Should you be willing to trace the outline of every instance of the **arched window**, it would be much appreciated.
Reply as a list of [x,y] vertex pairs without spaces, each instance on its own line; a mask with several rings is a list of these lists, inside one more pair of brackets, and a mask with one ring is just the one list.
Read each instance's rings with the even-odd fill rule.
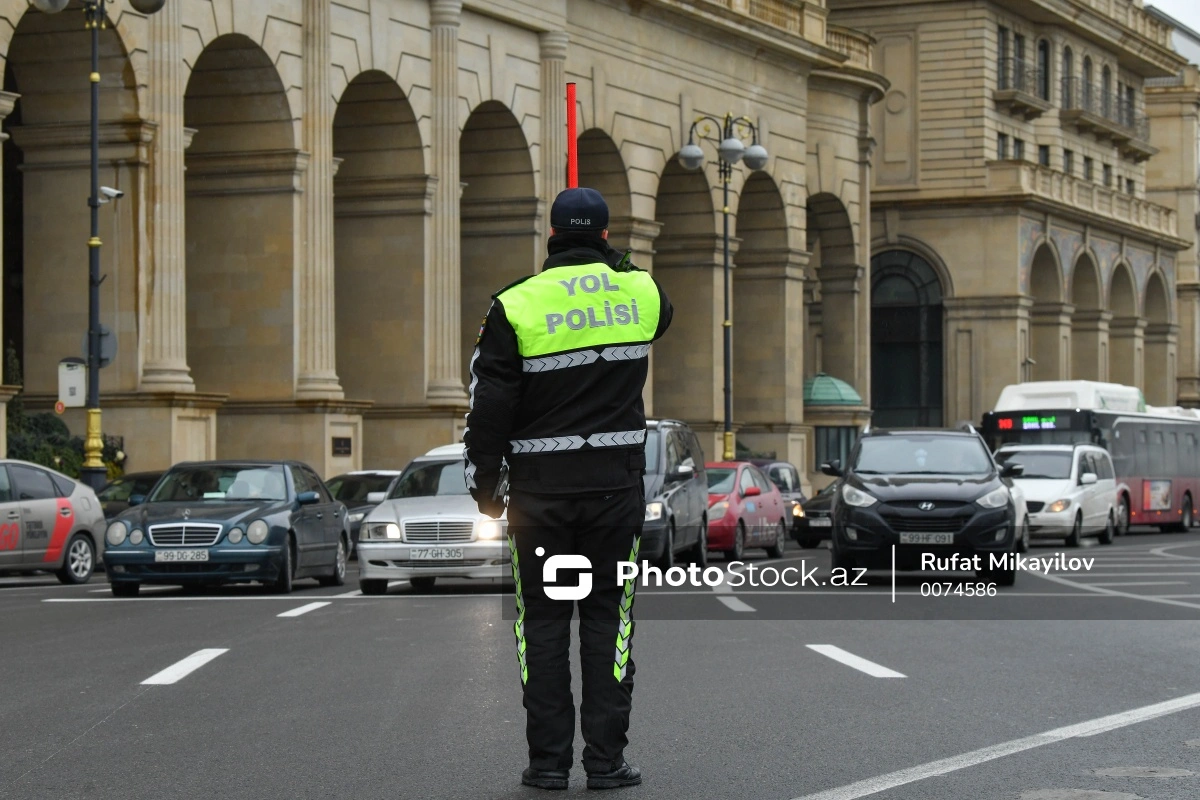
[[1069,47],[1065,47],[1063,51],[1061,72],[1062,88],[1062,106],[1065,108],[1073,108],[1073,101],[1075,97],[1075,93],[1073,84],[1074,80],[1073,65],[1073,50]]
[[1092,60],[1085,56],[1083,60],[1082,77],[1082,85],[1081,89],[1083,109],[1089,111],[1094,111],[1093,101],[1094,97]]
[[1104,117],[1111,118],[1112,114],[1112,77],[1110,68],[1107,65],[1103,67],[1101,82],[1101,112]]
[[1038,95],[1042,100],[1050,101],[1051,59],[1051,52],[1050,43],[1044,39],[1038,41],[1037,50],[1037,74],[1036,79]]
[[873,425],[884,427],[917,426],[941,426],[943,422],[943,290],[936,272],[924,258],[906,250],[890,250],[874,255],[871,260],[872,304],[871,328]]

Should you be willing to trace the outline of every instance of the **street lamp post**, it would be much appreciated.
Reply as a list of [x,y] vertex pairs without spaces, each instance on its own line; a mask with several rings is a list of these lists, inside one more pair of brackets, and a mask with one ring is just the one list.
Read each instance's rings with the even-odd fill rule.
[[[103,442],[99,396],[99,380],[101,363],[100,285],[103,280],[100,270],[99,206],[121,196],[120,192],[99,185],[99,98],[101,77],[99,71],[100,31],[107,26],[106,5],[114,0],[83,0],[86,28],[91,33],[90,112],[90,235],[88,241],[89,263],[89,303],[87,345],[88,382],[87,401],[87,422],[85,444],[85,458],[81,473],[82,482],[99,491],[107,481],[107,472],[102,459]],[[51,14],[60,12],[69,4],[69,0],[29,0],[41,12]],[[163,7],[165,0],[128,0],[135,10],[146,15],[153,14]]]
[[[699,117],[692,125],[688,137],[688,142],[679,152],[678,161],[686,170],[702,169],[705,154],[696,139],[711,141],[717,146],[719,173],[723,194],[723,257],[724,303],[723,339],[724,349],[724,415],[723,460],[728,461],[735,459],[734,436],[732,426],[732,335],[729,189],[734,165],[741,161],[752,170],[762,170],[768,162],[768,152],[757,140],[758,131],[753,122],[745,116],[735,117],[728,112],[722,121],[707,115]],[[748,134],[751,138],[751,144],[747,147],[741,140]],[[720,131],[720,139],[710,136],[714,127]]]

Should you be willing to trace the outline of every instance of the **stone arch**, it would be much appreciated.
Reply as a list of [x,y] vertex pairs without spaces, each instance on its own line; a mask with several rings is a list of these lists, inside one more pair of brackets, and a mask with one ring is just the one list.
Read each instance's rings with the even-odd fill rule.
[[809,350],[806,354],[806,372],[810,375],[822,372],[846,381],[862,394],[859,378],[859,320],[858,295],[865,290],[863,269],[855,260],[856,251],[853,229],[847,207],[833,194],[821,193],[809,197],[806,210],[806,227],[812,280],[809,285]]
[[1102,381],[1107,380],[1108,362],[1108,325],[1111,315],[1103,309],[1103,297],[1100,278],[1096,260],[1090,251],[1083,251],[1077,258],[1072,271],[1070,283],[1070,299],[1073,310],[1071,321],[1071,378]]
[[1142,387],[1144,380],[1144,336],[1146,323],[1140,314],[1133,273],[1128,265],[1123,261],[1116,264],[1110,277],[1108,292],[1108,307],[1112,317],[1109,325],[1110,351],[1109,378],[1114,382],[1130,386]]
[[[285,400],[294,397],[296,373],[294,340],[296,336],[295,283],[295,209],[306,158],[296,150],[285,86],[266,52],[245,35],[229,34],[214,39],[195,61],[184,96],[184,125],[195,131],[185,155],[187,343],[188,360],[198,391],[228,393],[232,406],[241,401]],[[219,420],[217,455],[230,458],[245,452],[251,438],[231,431]]]
[[480,322],[489,307],[491,295],[509,283],[534,271],[539,265],[538,203],[532,158],[523,130],[514,114],[500,102],[489,100],[479,105],[466,120],[460,139],[461,179],[464,185],[460,200],[461,242],[461,341],[464,382],[469,383],[469,365]]
[[1177,330],[1172,321],[1172,304],[1169,284],[1162,272],[1155,270],[1148,276],[1143,295],[1144,315],[1147,321],[1146,334],[1146,363],[1144,392],[1147,403],[1158,405],[1175,405],[1177,401],[1176,377],[1177,373]]
[[[790,389],[803,391],[803,370],[791,368],[789,336],[803,335],[802,330],[788,329],[788,309],[798,307],[802,297],[802,282],[788,279],[787,268],[802,264],[800,255],[789,248],[785,205],[778,187],[770,175],[757,170],[748,176],[739,195],[736,233],[739,241],[733,278],[733,406],[737,421],[765,423],[787,419],[786,404]],[[798,352],[803,343],[797,341],[795,347]]]
[[[4,132],[11,135],[4,148],[3,267],[4,303],[3,346],[14,345],[22,364],[27,394],[57,396],[57,364],[64,355],[80,355],[81,335],[88,329],[87,242],[90,235],[88,142],[90,138],[90,37],[77,6],[53,16],[36,11],[23,1],[6,9],[15,27],[4,26],[0,41],[5,50],[3,95]],[[137,245],[145,226],[141,199],[134,194],[144,180],[151,129],[140,120],[137,75],[127,46],[128,28],[119,23],[100,30],[100,183],[125,191],[129,199],[100,208],[101,271],[109,277],[100,287],[102,322],[118,336],[118,358],[103,372],[102,391],[135,391],[139,380],[139,262],[146,254]],[[69,425],[81,427],[82,419],[68,416]]]
[[1059,380],[1067,377],[1070,359],[1070,306],[1064,303],[1062,273],[1058,254],[1050,240],[1044,240],[1036,247],[1030,266],[1028,291],[1031,296],[1029,357],[1022,366],[1021,375],[1024,380]]
[[610,240],[615,248],[628,248],[632,221],[632,197],[629,179],[624,161],[616,144],[606,132],[598,128],[591,128],[581,134],[577,142],[579,186],[594,188],[603,195],[609,208],[610,230]]
[[[334,180],[335,312],[338,374],[348,397],[373,401],[376,408],[420,404],[425,398],[425,348],[413,345],[425,339],[424,257],[426,236],[426,207],[433,185],[425,173],[424,150],[414,110],[398,84],[382,71],[366,71],[353,78],[339,100],[333,122],[333,152],[339,163]],[[403,451],[403,444],[381,435],[364,439],[364,455],[370,463],[385,463],[389,452]]]
[[[658,183],[654,216],[661,227],[654,243],[654,272],[676,309],[671,334],[656,343],[653,391],[656,415],[686,419],[713,433],[723,418],[722,386],[724,297],[722,239],[714,223],[716,210],[706,172],[685,170],[673,155],[666,163]],[[703,442],[706,453],[721,453],[715,438]]]
[[934,266],[919,254],[907,249],[888,249],[873,255],[871,262],[871,386],[882,389],[870,401],[874,411],[872,421],[881,426],[939,426],[943,424],[944,306],[945,288]]

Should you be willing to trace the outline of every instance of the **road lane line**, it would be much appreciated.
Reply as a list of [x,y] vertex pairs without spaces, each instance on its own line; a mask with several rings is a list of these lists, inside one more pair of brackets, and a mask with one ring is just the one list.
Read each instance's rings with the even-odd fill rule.
[[1181,607],[1195,609],[1200,609],[1200,604],[1190,603],[1154,596],[1140,595],[1135,593],[1106,588],[1102,586],[1069,580],[1058,575],[1038,572],[1030,572],[1029,574],[1035,575],[1045,580],[1078,589],[1084,589],[1099,594]]
[[903,674],[862,658],[834,645],[807,645],[808,648],[838,662],[877,678],[906,678]]
[[1187,581],[1146,581],[1144,582],[1116,582],[1096,583],[1088,584],[1093,586],[1112,587],[1130,587],[1153,586],[1180,585],[1188,585]]
[[284,612],[277,615],[279,617],[283,617],[287,618],[300,616],[315,610],[322,608],[331,604],[329,601],[322,602],[314,602]]
[[175,683],[219,656],[227,652],[229,648],[212,648],[198,651],[143,681],[142,685],[169,685]]
[[[756,609],[733,595],[734,588],[723,582],[719,584],[711,587],[712,594],[716,595],[716,599],[732,611],[740,613],[754,613]],[[742,571],[727,569],[727,574],[731,572],[741,575]],[[670,594],[675,594],[675,592],[670,592]]]
[[796,798],[793,800],[855,800],[919,781],[948,774],[1022,752],[1075,738],[1089,737],[1200,706],[1200,692],[1171,700],[1059,728],[871,778],[843,786]]

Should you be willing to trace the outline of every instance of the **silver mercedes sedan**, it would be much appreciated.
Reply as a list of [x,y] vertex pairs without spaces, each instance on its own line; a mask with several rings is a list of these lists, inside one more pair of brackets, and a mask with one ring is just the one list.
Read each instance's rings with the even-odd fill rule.
[[406,468],[384,501],[362,521],[358,549],[360,588],[364,595],[386,594],[389,582],[407,579],[415,591],[426,591],[433,587],[437,578],[504,578],[510,574],[510,562],[505,540],[506,521],[492,519],[480,513],[466,486],[463,444],[455,444],[436,448],[413,460]]

